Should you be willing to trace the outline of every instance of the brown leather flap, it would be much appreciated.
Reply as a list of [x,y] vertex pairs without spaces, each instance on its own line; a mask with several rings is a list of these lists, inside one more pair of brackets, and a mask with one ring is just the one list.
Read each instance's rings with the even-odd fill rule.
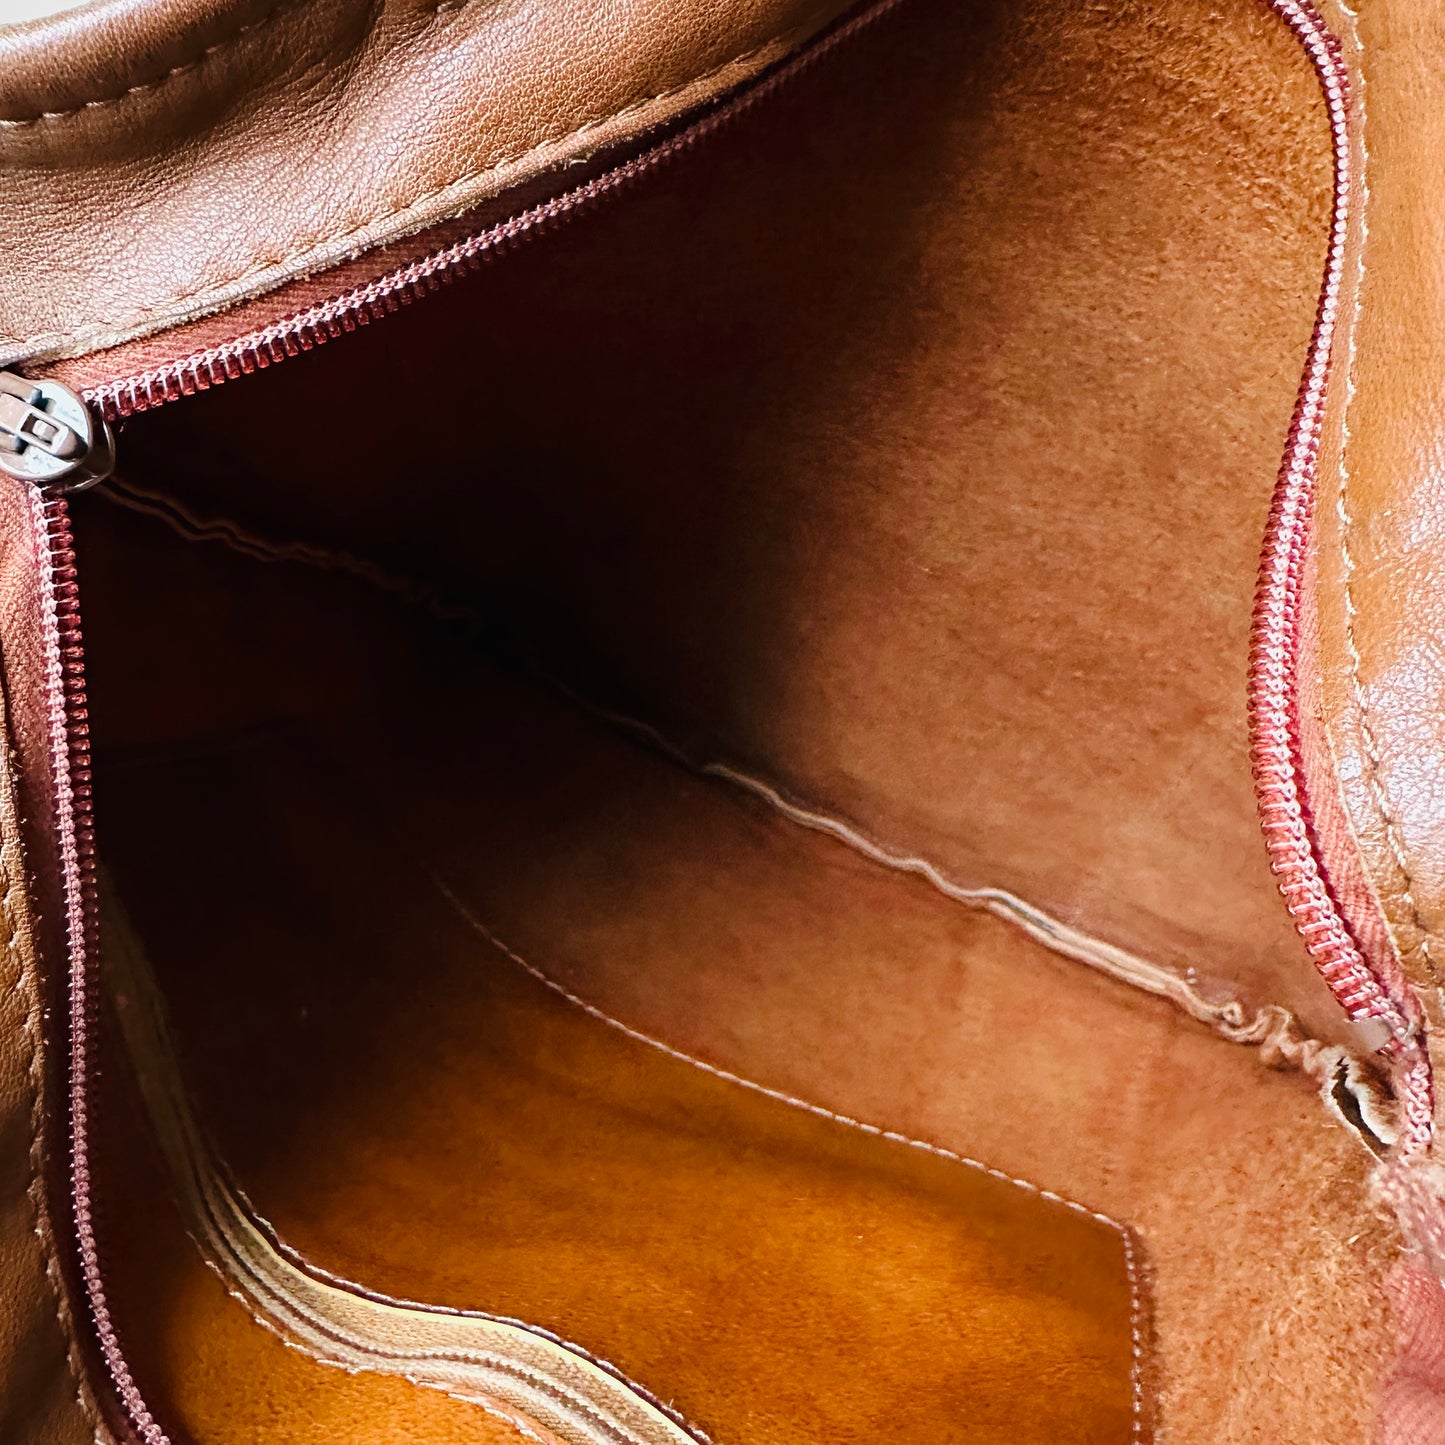
[[6,174],[6,203],[0,210],[0,364],[80,354],[188,321],[465,212],[515,185],[647,131],[758,73],[843,8],[838,0],[680,0],[658,5],[579,0],[563,5],[523,5],[511,0],[239,0],[106,0],[71,13],[0,29],[0,169]]

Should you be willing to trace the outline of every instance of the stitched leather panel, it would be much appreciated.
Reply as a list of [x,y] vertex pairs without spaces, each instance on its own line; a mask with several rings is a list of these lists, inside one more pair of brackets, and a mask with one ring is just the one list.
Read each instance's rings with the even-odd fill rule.
[[471,1312],[435,1310],[366,1293],[347,1282],[324,1276],[284,1251],[240,1195],[198,1123],[172,1042],[166,1008],[144,950],[108,885],[101,910],[108,993],[154,1139],[163,1157],[185,1225],[205,1261],[255,1320],[308,1357],[352,1373],[396,1377],[463,1402],[474,1402],[499,1419],[530,1424],[562,1445],[695,1445],[678,1420],[627,1382],[560,1341],[506,1320]]
[[[123,448],[134,477],[273,534],[334,544],[438,581],[518,633],[556,669],[765,771],[899,847],[932,856],[964,885],[1005,887],[1116,945],[1293,1008],[1317,1034],[1342,1027],[1341,1012],[1305,958],[1267,865],[1250,781],[1244,708],[1250,606],[1261,535],[1313,311],[1327,219],[1328,141],[1314,76],[1284,26],[1255,0],[1114,7],[913,0],[661,176],[428,301],[318,352],[130,423]],[[467,419],[462,450],[386,446],[356,418],[354,398],[403,375],[432,414]]]
[[[1136,1438],[1133,1382],[1137,1328],[1130,1251],[1116,1225],[980,1168],[754,1092],[644,1044],[546,988],[476,933],[391,836],[360,788],[333,789],[320,756],[289,743],[281,749],[167,761],[141,779],[177,847],[117,829],[121,886],[176,1001],[177,1041],[196,1073],[226,1158],[258,1211],[307,1259],[393,1297],[488,1311],[541,1326],[612,1362],[711,1438],[771,1445],[842,1441],[1125,1442]],[[377,859],[387,858],[387,886],[375,887]]]
[[[1445,427],[1445,221],[1436,174],[1445,125],[1438,98],[1445,76],[1445,7],[1386,4],[1365,9],[1349,53],[1356,64],[1354,220],[1341,314],[1341,342],[1329,399],[1316,516],[1318,634],[1314,641],[1330,752],[1316,760],[1314,786],[1338,788],[1353,836],[1343,846],[1358,848],[1371,894],[1358,899],[1358,923],[1367,933],[1372,909],[1381,908],[1405,970],[1439,1025],[1445,966],[1445,605],[1439,580],[1445,567],[1445,491],[1441,442]],[[1375,961],[1388,975],[1393,963],[1387,956]]]
[[110,1275],[116,1321],[150,1400],[166,1428],[191,1445],[429,1445],[539,1445],[538,1440],[472,1402],[458,1400],[400,1378],[350,1372],[309,1356],[257,1321],[197,1249],[174,1197],[176,1190],[145,1126],[145,1107],[135,1089],[109,1015],[105,1032],[111,1088],[107,1091],[99,1163],[105,1181]]
[[452,216],[530,177],[648,128],[755,74],[842,8],[837,0],[672,0],[668,3],[525,5],[513,0],[393,0],[376,6],[361,0],[107,0],[82,11],[0,30],[0,160],[8,197],[0,217],[0,363],[91,350],[198,316]]
[[[345,806],[370,799],[357,833],[368,836],[378,811],[402,813],[403,857],[437,863],[472,910],[529,958],[563,970],[573,991],[693,1054],[829,1107],[985,1159],[1137,1224],[1146,1241],[1170,1438],[1193,1445],[1253,1445],[1265,1418],[1278,1445],[1367,1438],[1375,1371],[1389,1344],[1381,1282],[1396,1245],[1362,1203],[1371,1156],[1326,1117],[1307,1080],[1263,1067],[1255,1051],[1223,1043],[1172,1008],[1046,952],[1017,930],[751,805],[732,788],[691,778],[587,718],[468,661],[468,649],[398,624],[386,602],[333,575],[246,559],[219,547],[183,543],[161,526],[96,501],[82,543],[91,619],[92,717],[97,738],[188,755],[185,738],[309,718]],[[98,779],[107,857],[144,872],[182,848],[144,775],[123,780],[103,760]],[[253,1057],[231,1062],[209,1049],[191,1067],[216,1066],[218,1107],[240,1115],[225,1148],[238,1168],[254,1095],[226,1088],[226,1076],[269,1088]],[[219,1007],[230,1013],[288,1014],[283,992],[225,989]],[[248,817],[284,801],[278,786],[242,786],[241,811],[274,842],[289,831]],[[187,955],[170,983],[174,1000],[213,985]],[[363,885],[390,874],[392,861],[369,850]],[[405,896],[367,904],[407,924]],[[161,879],[165,912],[186,902]]]

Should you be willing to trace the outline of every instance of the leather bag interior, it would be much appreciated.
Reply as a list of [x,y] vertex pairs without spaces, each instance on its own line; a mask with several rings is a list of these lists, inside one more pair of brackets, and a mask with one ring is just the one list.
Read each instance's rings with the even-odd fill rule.
[[[1228,1441],[1363,1438],[1389,1331],[1373,1305],[1391,1248],[1353,1198],[1372,1156],[1316,1099],[1314,1085],[1016,928],[797,820],[801,809],[1221,992],[1291,1011],[1308,1037],[1339,1043],[1344,1024],[1288,927],[1257,834],[1243,725],[1248,629],[1258,545],[1313,316],[1326,239],[1330,151],[1316,79],[1286,27],[1257,0],[1080,6],[1044,0],[902,0],[816,68],[649,181],[346,341],[126,424],[118,482],[76,502],[100,842],[109,898],[153,970],[191,1102],[224,1170],[287,1258],[380,1299],[516,1320],[610,1365],[696,1439],[736,1445],[869,1441]],[[133,1083],[120,1084],[102,1137],[116,1317],[157,1417],[196,1444],[521,1440],[516,1419],[398,1374],[330,1368],[266,1326],[200,1258]],[[113,1019],[114,1077],[130,1076]]]

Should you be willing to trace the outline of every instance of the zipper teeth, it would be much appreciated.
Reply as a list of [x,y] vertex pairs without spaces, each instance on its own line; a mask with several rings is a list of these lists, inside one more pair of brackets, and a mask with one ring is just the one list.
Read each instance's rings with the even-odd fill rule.
[[[1353,182],[1348,132],[1349,80],[1341,45],[1310,0],[1265,0],[1299,40],[1318,73],[1328,110],[1334,165],[1334,199],[1327,267],[1304,375],[1270,512],[1262,554],[1251,629],[1249,704],[1252,762],[1262,825],[1273,870],[1291,916],[1318,970],[1351,1018],[1381,1017],[1400,1043],[1418,1036],[1412,1008],[1395,999],[1365,958],[1330,891],[1314,840],[1303,780],[1297,695],[1300,590],[1316,492],[1320,434],[1337,321]],[[723,128],[903,1],[886,0],[828,31],[810,46],[668,140],[587,183],[351,291],[228,342],[87,391],[85,396],[112,422],[284,361],[383,317],[630,186]]]
[[73,1216],[81,1273],[94,1318],[102,1356],[127,1414],[145,1445],[168,1445],[134,1383],[113,1326],[103,1288],[92,1198],[90,1089],[96,1016],[95,995],[88,978],[94,956],[98,898],[89,732],[76,561],[66,500],[34,490],[31,503],[42,585],[42,631],[55,789],[55,803],[70,959],[68,1024],[70,1037],[69,1095]]
[[712,137],[899,7],[905,0],[881,0],[835,25],[759,79],[750,82],[701,118],[634,158],[577,187],[362,286],[232,340],[154,368],[84,390],[83,396],[110,421],[116,421],[279,363],[389,315],[528,240],[546,234],[571,217],[618,194]]
[[1317,494],[1319,447],[1341,295],[1354,182],[1349,134],[1350,82],[1341,44],[1309,0],[1267,0],[1304,47],[1319,76],[1331,127],[1334,189],[1330,239],[1324,280],[1305,370],[1270,511],[1262,553],[1251,628],[1249,699],[1251,758],[1261,821],[1272,867],[1290,913],[1316,967],[1351,1019],[1379,1018],[1388,1024],[1393,1038],[1389,1048],[1402,1070],[1401,1092],[1406,1118],[1405,1141],[1411,1151],[1428,1147],[1433,1128],[1431,1071],[1413,1006],[1395,997],[1367,960],[1331,892],[1315,837],[1304,778],[1298,696],[1302,581]]

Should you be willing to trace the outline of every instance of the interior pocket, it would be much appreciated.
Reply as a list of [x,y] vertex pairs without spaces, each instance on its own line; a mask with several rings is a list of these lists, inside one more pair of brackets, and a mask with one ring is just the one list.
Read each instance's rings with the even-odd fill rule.
[[[814,71],[648,185],[366,333],[129,424],[117,485],[76,507],[118,1041],[130,1040],[135,1082],[117,1066],[107,1179],[118,1316],[149,1394],[200,1442],[489,1438],[481,1430],[651,1443],[677,1431],[736,1445],[831,1440],[1131,1440],[1163,1411],[1180,1439],[1247,1440],[1262,1414],[1355,1439],[1383,1326],[1352,1307],[1384,1258],[1350,1202],[1366,1153],[1326,1121],[1305,1080],[1273,1074],[1175,1009],[1080,963],[1127,957],[1196,998],[1242,995],[1329,1037],[1338,1012],[1299,956],[1262,858],[1245,760],[1244,671],[1254,558],[1309,325],[1325,240],[1328,140],[1308,64],[1266,7],[903,3]],[[582,1404],[544,1424],[506,1392],[512,1365]],[[517,1327],[538,1353],[520,1366],[496,1329]]]
[[[210,1136],[256,1216],[315,1272],[393,1300],[514,1319],[608,1363],[711,1439],[949,1439],[966,1399],[972,1440],[1127,1440],[1133,1420],[1142,1307],[1130,1240],[1113,1220],[941,1150],[747,1083],[642,1035],[569,992],[483,922],[473,880],[437,871],[422,839],[389,833],[378,773],[342,774],[333,750],[310,739],[280,738],[113,774],[111,796],[140,829],[115,836],[123,857],[147,861],[117,874],[162,985]],[[285,1308],[276,1269],[242,1268],[219,1223],[207,1253],[257,1313],[321,1360],[420,1380],[454,1396],[470,1394],[466,1380],[430,1380],[410,1351],[391,1372],[374,1322],[354,1318],[349,1333],[312,1303]],[[169,1386],[199,1439],[246,1428],[215,1399],[214,1371],[182,1353]],[[525,779],[528,763],[575,767],[567,756],[508,756],[497,746],[490,761]],[[551,854],[580,892],[572,928],[596,905],[592,882]],[[703,925],[735,881],[694,902],[686,922]],[[135,1053],[153,1092],[169,1061],[153,1050]],[[151,1294],[150,1317],[185,1312],[185,1296]],[[709,830],[707,810],[682,808],[673,825]],[[215,1169],[205,1159],[170,1163],[174,1176]],[[507,708],[506,692],[488,692],[488,708]],[[268,1414],[305,1407],[266,1399]]]

